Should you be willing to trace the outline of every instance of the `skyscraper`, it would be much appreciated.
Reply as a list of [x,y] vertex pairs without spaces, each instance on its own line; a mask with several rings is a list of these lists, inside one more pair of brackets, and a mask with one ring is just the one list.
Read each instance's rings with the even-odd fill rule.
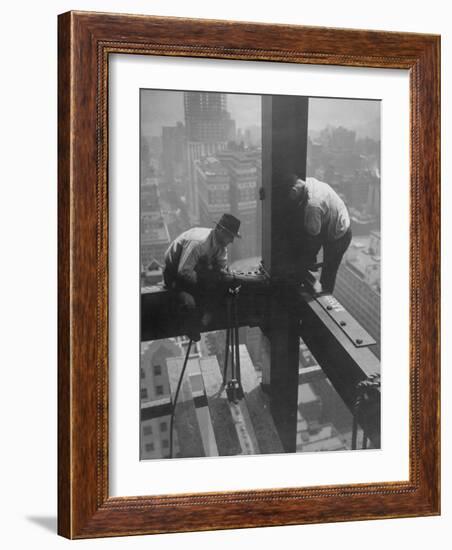
[[184,102],[188,172],[189,180],[189,204],[191,223],[199,223],[200,218],[198,192],[196,184],[195,161],[203,157],[214,156],[218,152],[225,149],[228,141],[234,131],[235,124],[227,110],[227,99],[225,93],[205,92],[184,92]]
[[224,142],[228,142],[231,125],[231,118],[227,108],[227,103],[226,94],[222,93],[206,92],[184,92],[184,99],[185,119],[188,141],[208,143]]

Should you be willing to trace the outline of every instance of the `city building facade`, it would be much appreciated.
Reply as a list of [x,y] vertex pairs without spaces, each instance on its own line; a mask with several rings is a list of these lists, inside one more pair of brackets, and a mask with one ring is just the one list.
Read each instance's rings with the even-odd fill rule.
[[370,348],[379,359],[381,346],[380,340],[381,336],[380,324],[381,318],[380,273],[380,235],[379,231],[373,231],[369,236],[361,237],[354,237],[338,272],[334,294],[341,303],[349,312],[378,343]]
[[217,158],[212,156],[204,157],[194,162],[195,176],[195,180],[198,193],[200,224],[208,227],[212,226],[212,222],[218,220],[224,212],[230,212],[232,207],[231,202],[231,188],[230,177],[227,170]]
[[142,271],[146,271],[149,266],[154,260],[163,266],[164,255],[170,243],[170,237],[167,226],[161,208],[160,202],[159,187],[157,178],[146,178],[144,183],[141,187],[141,210],[140,214],[141,228],[141,240],[140,247]]
[[170,185],[175,184],[183,193],[189,190],[185,188],[186,180],[186,136],[184,125],[179,121],[176,126],[162,126],[162,160],[161,164],[163,182]]
[[217,154],[218,159],[228,172],[230,179],[231,201],[232,213],[242,222],[240,231],[242,238],[235,240],[231,247],[231,261],[238,259],[254,257],[260,254],[260,229],[258,221],[258,179],[256,152],[252,151],[228,148]]
[[[142,406],[155,405],[169,400],[170,394],[170,387],[166,360],[171,357],[178,357],[182,355],[181,347],[174,341],[167,339],[141,343],[140,372],[140,400]],[[160,458],[167,455],[169,451],[170,414],[160,416],[147,419],[141,422],[140,455],[141,459],[154,458]]]

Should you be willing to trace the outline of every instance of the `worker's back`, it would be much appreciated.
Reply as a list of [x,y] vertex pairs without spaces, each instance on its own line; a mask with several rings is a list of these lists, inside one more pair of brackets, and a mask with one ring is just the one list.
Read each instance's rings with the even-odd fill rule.
[[350,226],[350,218],[346,207],[343,201],[330,185],[317,179],[312,177],[307,177],[305,184],[308,194],[305,209],[305,226],[309,233],[315,234],[319,232],[318,228],[328,241],[333,241],[343,236]]

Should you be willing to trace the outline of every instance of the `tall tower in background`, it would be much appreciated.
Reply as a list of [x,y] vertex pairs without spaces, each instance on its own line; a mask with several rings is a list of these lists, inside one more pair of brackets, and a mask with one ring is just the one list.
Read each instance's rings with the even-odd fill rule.
[[196,183],[195,162],[203,157],[212,156],[226,148],[228,140],[232,139],[235,133],[235,124],[227,110],[227,101],[226,94],[213,92],[184,92],[184,102],[186,137],[188,173],[189,181],[189,212],[192,224],[198,224],[200,219],[198,192]]

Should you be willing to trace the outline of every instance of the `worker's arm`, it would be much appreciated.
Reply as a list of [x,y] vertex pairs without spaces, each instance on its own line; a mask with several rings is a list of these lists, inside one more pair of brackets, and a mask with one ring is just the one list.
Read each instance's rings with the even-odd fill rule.
[[322,211],[320,207],[311,205],[307,205],[305,210],[304,227],[308,237],[315,237],[319,235],[321,231],[322,227]]
[[201,251],[197,242],[193,241],[186,245],[181,255],[179,263],[177,276],[185,283],[189,285],[196,285],[198,278],[196,270],[196,267],[201,258]]
[[222,271],[228,271],[228,267],[227,262],[228,258],[227,257],[227,249],[225,248],[220,252],[218,253],[215,259],[215,267],[218,269]]
[[233,279],[233,275],[230,273],[227,261],[227,249],[223,249],[215,254],[215,255],[205,271],[197,269],[198,275],[198,280],[208,287],[215,287],[222,283],[228,283]]
[[315,205],[310,204],[306,206],[304,218],[303,234],[301,238],[301,256],[300,260],[308,266],[315,263],[317,254],[322,244],[322,211],[320,207]]

